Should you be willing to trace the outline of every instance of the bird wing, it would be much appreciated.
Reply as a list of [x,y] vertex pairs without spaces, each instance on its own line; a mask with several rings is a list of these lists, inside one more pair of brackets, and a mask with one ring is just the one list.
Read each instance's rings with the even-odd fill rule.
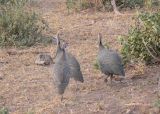
[[70,68],[70,76],[72,77],[77,81],[84,82],[83,76],[81,70],[80,65],[76,58],[70,53],[67,53],[67,62]]
[[104,51],[100,53],[98,57],[99,57],[99,61],[105,64],[111,64],[109,65],[116,64],[122,64],[122,62],[121,58],[116,52],[107,50],[108,51],[107,53],[105,49]]
[[75,57],[70,53],[66,53],[67,57],[67,61],[68,65],[72,68],[80,69],[80,65]]
[[120,57],[116,52],[109,50],[105,50],[101,51],[98,57],[99,62],[102,68],[102,71],[104,67],[104,71],[105,70],[110,73],[117,74],[125,74],[121,72],[124,72],[121,58]]

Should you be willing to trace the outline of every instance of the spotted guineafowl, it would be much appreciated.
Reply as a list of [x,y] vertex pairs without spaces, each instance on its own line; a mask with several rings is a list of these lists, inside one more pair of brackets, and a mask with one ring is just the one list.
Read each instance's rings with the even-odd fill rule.
[[101,72],[105,74],[106,76],[107,74],[106,82],[107,80],[107,79],[109,76],[111,80],[111,84],[112,82],[113,75],[118,75],[125,76],[124,68],[123,67],[121,58],[115,51],[111,50],[108,49],[103,46],[102,41],[102,36],[99,32],[98,36],[99,40],[99,47],[98,56],[97,58]]
[[55,63],[53,67],[54,79],[54,83],[58,91],[58,92],[61,96],[61,102],[63,99],[63,95],[65,90],[69,83],[70,77],[70,68],[68,64],[67,65],[66,56],[65,49],[60,47],[60,42],[57,34],[57,53],[55,59]]
[[[78,90],[77,81],[81,82],[82,84],[84,81],[84,80],[81,70],[79,62],[77,60],[71,53],[67,52],[66,53],[67,62],[70,68],[70,77],[74,79],[76,82],[76,90]],[[66,48],[67,47],[66,43],[63,43],[63,48]]]

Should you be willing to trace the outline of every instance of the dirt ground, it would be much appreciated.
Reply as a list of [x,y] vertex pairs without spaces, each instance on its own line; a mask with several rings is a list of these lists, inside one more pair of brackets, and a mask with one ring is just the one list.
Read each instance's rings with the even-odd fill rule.
[[93,10],[88,10],[68,15],[66,9],[64,0],[41,0],[34,6],[37,10],[49,24],[50,28],[50,34],[55,35],[57,31],[61,31],[61,38],[69,43],[67,51],[71,52],[78,60],[81,66],[85,82],[79,85],[79,90],[75,91],[76,87],[74,81],[70,79],[70,83],[64,94],[65,100],[61,103],[54,89],[51,72],[52,66],[39,66],[35,64],[35,58],[38,53],[45,52],[49,53],[54,58],[56,47],[55,45],[41,46],[37,46],[22,50],[18,49],[2,49],[0,52],[0,107],[5,107],[9,109],[10,114],[32,114],[33,111],[36,114],[160,114],[154,105],[158,100],[157,94],[158,88],[158,73],[160,73],[160,65],[152,66],[134,65],[126,68],[126,77],[123,83],[118,82],[114,82],[112,86],[104,82],[103,75],[102,73],[94,68],[94,62],[95,64],[98,49],[97,44],[97,35],[99,32],[103,34],[103,41],[108,43],[111,48],[118,51],[122,47],[118,41],[118,36],[127,34],[129,28],[134,22],[133,18],[135,15],[135,11],[125,11],[123,15],[117,16],[113,13],[101,12],[96,12]]

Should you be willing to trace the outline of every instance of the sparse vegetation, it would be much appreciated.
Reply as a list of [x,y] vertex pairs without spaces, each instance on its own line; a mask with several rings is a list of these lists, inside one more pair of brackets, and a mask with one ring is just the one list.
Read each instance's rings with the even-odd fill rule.
[[1,6],[0,21],[0,47],[8,47],[12,46],[17,47],[26,47],[31,46],[38,42],[42,42],[44,36],[43,33],[44,31],[47,27],[45,23],[43,21],[35,12],[30,10],[28,12],[27,9],[25,6],[26,0],[17,1],[13,0],[5,0],[0,2],[4,4]]
[[[109,11],[113,10],[111,3],[111,0],[94,0],[96,1],[90,0],[67,0],[66,4],[68,9],[74,9],[78,10],[76,9],[82,10],[88,8],[95,7],[97,9],[105,8],[108,12]],[[144,4],[144,0],[118,0],[117,2],[116,0],[117,7],[121,8],[119,9],[126,8],[130,8],[132,9],[136,7],[142,7]]]
[[67,0],[66,5],[67,5],[67,9],[70,10],[71,9],[78,10],[82,10],[88,8],[92,6],[92,4],[90,4],[90,2],[86,0]]
[[155,102],[154,106],[158,108],[160,108],[160,99],[157,99]]
[[29,112],[25,113],[26,114],[36,114],[32,111],[27,111]]
[[97,60],[94,64],[94,68],[97,70],[101,69],[99,68],[99,64]]
[[[101,12],[93,12],[92,9],[69,15],[66,15],[66,9],[63,9],[67,2],[64,0],[35,0],[34,4],[26,3],[18,8],[24,8],[23,11],[28,14],[34,14],[37,20],[35,26],[41,26],[43,23],[37,14],[35,14],[30,10],[34,8],[36,12],[41,12],[45,21],[46,19],[53,31],[48,34],[55,34],[58,30],[60,33],[60,39],[68,44],[68,48],[66,51],[73,54],[79,61],[84,79],[84,83],[77,83],[78,89],[76,86],[76,82],[71,80],[64,97],[64,101],[62,102],[57,94],[53,84],[53,64],[51,67],[39,66],[35,64],[36,56],[38,54],[45,53],[49,54],[53,57],[55,57],[56,50],[56,46],[50,45],[33,46],[32,48],[24,49],[14,48],[0,49],[0,90],[1,88],[0,97],[0,110],[4,105],[3,112],[14,114],[34,114],[71,113],[75,114],[96,113],[104,113],[109,112],[114,114],[125,113],[155,113],[159,107],[159,99],[157,87],[158,75],[156,75],[159,71],[160,65],[148,66],[140,62],[134,64],[130,64],[125,67],[126,76],[122,78],[114,74],[113,83],[101,71],[100,73],[98,62],[95,60],[97,55],[98,47],[98,40],[97,36],[99,32],[104,36],[103,43],[106,47],[108,45],[104,43],[108,41],[110,45],[110,49],[116,50],[120,50],[121,48],[120,44],[116,41],[118,34],[126,34],[129,26],[132,25],[132,28],[137,28],[136,31],[144,30],[145,26],[142,20],[138,21],[134,27],[134,23],[133,16],[135,19],[135,11],[128,11],[128,8],[120,12],[123,14],[118,16],[113,13]],[[157,16],[153,19],[147,19],[147,23],[150,23],[157,27]],[[33,45],[37,42],[46,42],[51,40],[39,37]],[[147,26],[146,36],[151,33],[156,33],[151,30],[152,26]],[[7,5],[3,5],[4,11],[8,10],[13,5],[7,2]],[[124,43],[128,41],[129,35],[127,35],[122,37]],[[7,36],[10,33],[8,27],[5,32]],[[156,12],[159,7],[154,7],[152,11]],[[25,24],[29,22],[22,16],[20,19],[24,19]],[[42,29],[41,35],[45,34],[45,29]],[[17,16],[12,14],[9,18],[14,18]],[[148,12],[147,16],[155,15]],[[9,43],[2,47],[10,46],[10,42]],[[8,26],[12,26],[6,21]],[[147,37],[144,41],[148,42]],[[14,46],[19,47],[16,45],[12,45],[12,41],[11,46]],[[13,6],[13,8],[17,8],[17,6]],[[154,39],[158,37],[150,37]],[[26,29],[31,32],[31,29]],[[13,0],[18,2],[20,0]],[[8,42],[11,41],[6,38]],[[28,39],[26,36],[24,40]],[[18,39],[17,42],[22,41]],[[139,39],[135,42],[141,41]],[[146,45],[150,47],[149,43]],[[135,60],[139,61],[136,57]],[[142,8],[141,11],[145,11]],[[0,32],[2,30],[0,26]],[[20,29],[17,26],[16,29]],[[136,48],[136,44],[133,43]],[[5,108],[8,111],[4,111]],[[19,22],[23,24],[22,21]],[[157,57],[156,54],[153,55]],[[17,25],[17,21],[15,25]]]
[[4,107],[2,108],[0,108],[0,114],[9,114],[8,109]]
[[119,0],[117,1],[117,5],[120,9],[123,8],[131,8],[132,9],[136,7],[142,7],[144,4],[144,0]]
[[21,6],[26,4],[29,0],[0,0],[0,5],[14,5]]
[[153,13],[155,14],[149,13],[141,13],[138,17],[135,26],[130,29],[128,34],[127,36],[123,36],[120,38],[123,46],[121,51],[122,53],[124,62],[133,61],[139,61],[147,63],[152,63],[160,60],[160,32],[159,34],[160,28],[160,13]]

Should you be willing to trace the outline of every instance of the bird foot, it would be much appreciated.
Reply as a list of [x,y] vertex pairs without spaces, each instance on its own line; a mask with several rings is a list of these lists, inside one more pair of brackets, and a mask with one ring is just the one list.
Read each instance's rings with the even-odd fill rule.
[[63,97],[62,95],[61,97],[61,102],[62,102],[64,98]]
[[104,82],[107,83],[108,81],[107,77],[106,79],[105,77]]

